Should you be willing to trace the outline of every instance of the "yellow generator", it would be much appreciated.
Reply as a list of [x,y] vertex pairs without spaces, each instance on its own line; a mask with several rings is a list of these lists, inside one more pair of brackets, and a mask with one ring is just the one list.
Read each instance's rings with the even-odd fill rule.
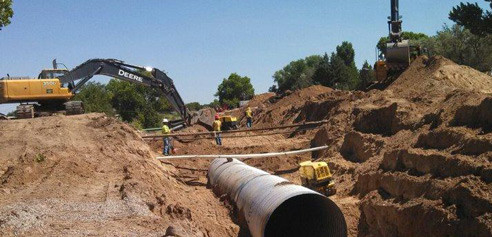
[[300,172],[301,181],[303,186],[318,192],[327,196],[330,196],[336,194],[336,190],[334,182],[332,178],[332,175],[328,166],[327,162],[317,162],[308,161],[300,163],[299,174]]
[[227,131],[228,130],[234,130],[239,128],[238,126],[238,122],[237,117],[232,116],[228,115],[222,115],[221,117],[220,115],[221,126],[221,130]]
[[61,110],[65,110],[67,114],[79,114],[84,112],[82,102],[78,101],[67,102],[75,95],[67,88],[62,86],[57,76],[65,74],[67,70],[59,69],[51,69],[47,70],[43,70],[37,79],[18,77],[6,77],[0,78],[0,104],[5,103],[21,103],[16,110],[16,118],[31,118],[45,114],[49,114],[57,112]]

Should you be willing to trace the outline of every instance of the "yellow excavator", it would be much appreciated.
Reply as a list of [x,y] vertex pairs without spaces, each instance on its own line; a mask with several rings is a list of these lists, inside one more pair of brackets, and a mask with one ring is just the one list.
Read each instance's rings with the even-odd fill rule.
[[391,15],[388,22],[389,34],[389,41],[386,45],[386,51],[382,53],[380,58],[375,64],[375,74],[378,85],[377,87],[384,87],[388,85],[404,71],[408,68],[410,64],[421,52],[420,46],[416,45],[411,45],[409,41],[402,38],[402,22],[399,9],[399,0],[391,0]]
[[[6,77],[0,78],[0,104],[7,103],[22,103],[17,108],[15,113],[17,118],[31,118],[35,116],[40,116],[58,111],[61,106],[65,103],[66,114],[72,114],[83,113],[83,108],[82,103],[68,102],[74,95],[68,88],[63,87],[57,78],[66,74],[69,70],[61,69],[45,69],[39,74],[38,79],[34,79],[25,77]],[[35,109],[35,105],[43,108],[37,111]],[[38,102],[36,104],[32,102]]]
[[[68,115],[84,113],[83,103],[80,101],[71,101],[71,99],[83,85],[95,75],[103,75],[135,83],[139,83],[148,86],[159,89],[168,100],[173,108],[180,114],[182,121],[176,121],[175,124],[184,123],[190,124],[191,116],[182,99],[177,91],[172,79],[167,76],[164,72],[158,69],[127,64],[122,61],[114,59],[92,59],[85,62],[71,70],[59,69],[58,70],[56,60],[53,60],[53,69],[42,70],[37,79],[22,77],[6,77],[0,78],[0,104],[7,103],[20,103],[16,110],[16,118],[30,118],[63,112]],[[150,72],[150,76],[144,72]]]

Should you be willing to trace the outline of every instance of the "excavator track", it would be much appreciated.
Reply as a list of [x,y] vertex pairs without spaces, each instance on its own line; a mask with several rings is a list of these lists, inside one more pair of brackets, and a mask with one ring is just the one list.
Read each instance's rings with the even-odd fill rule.
[[34,118],[35,114],[34,109],[34,105],[26,104],[22,104],[18,106],[17,107],[15,113],[16,113],[16,117],[20,119],[33,118]]
[[66,115],[73,115],[82,114],[85,112],[84,109],[83,102],[81,101],[69,101],[64,104],[65,106]]

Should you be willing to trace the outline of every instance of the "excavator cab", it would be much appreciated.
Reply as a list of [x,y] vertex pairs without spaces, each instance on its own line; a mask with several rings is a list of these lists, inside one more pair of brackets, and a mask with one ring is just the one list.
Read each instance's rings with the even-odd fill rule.
[[55,79],[59,78],[68,74],[68,70],[64,69],[45,69],[41,71],[42,72],[38,75],[38,79]]
[[334,182],[328,164],[325,162],[317,162],[308,161],[300,163],[299,174],[300,172],[301,182],[303,186],[318,192],[327,196],[330,196],[336,194],[336,190]]

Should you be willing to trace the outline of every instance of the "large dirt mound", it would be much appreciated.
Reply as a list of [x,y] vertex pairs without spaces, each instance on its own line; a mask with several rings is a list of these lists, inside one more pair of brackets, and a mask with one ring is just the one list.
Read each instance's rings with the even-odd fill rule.
[[275,96],[275,93],[271,92],[269,92],[265,93],[256,95],[248,102],[248,106],[253,107],[262,107],[266,106],[271,98]]
[[492,93],[492,77],[467,66],[459,65],[446,58],[439,56],[429,58],[423,56],[415,60],[409,68],[395,81],[387,88],[403,96],[409,96],[412,98],[428,99],[435,96],[440,97],[445,96],[452,91],[456,90],[475,91],[486,93]]
[[[263,126],[272,126],[290,123],[295,122],[296,117],[298,116],[307,101],[313,100],[316,97],[322,94],[333,91],[332,89],[327,87],[319,86],[312,86],[302,90],[298,90],[293,92],[282,98],[273,102],[269,101],[264,101],[263,106],[257,108],[252,112],[256,115],[255,118],[254,123]],[[253,98],[253,103],[267,96],[264,94],[257,99]]]
[[[132,127],[100,114],[90,114],[70,117],[63,116],[39,118],[27,120],[0,121],[0,232],[2,236],[16,235],[33,236],[55,236],[66,235],[70,236],[91,235],[130,236],[163,236],[171,225],[181,236],[229,236],[237,234],[238,228],[230,219],[228,210],[219,203],[211,193],[203,187],[193,187],[184,184],[174,168],[162,166],[154,157],[153,153]],[[196,198],[190,199],[191,193]]]

